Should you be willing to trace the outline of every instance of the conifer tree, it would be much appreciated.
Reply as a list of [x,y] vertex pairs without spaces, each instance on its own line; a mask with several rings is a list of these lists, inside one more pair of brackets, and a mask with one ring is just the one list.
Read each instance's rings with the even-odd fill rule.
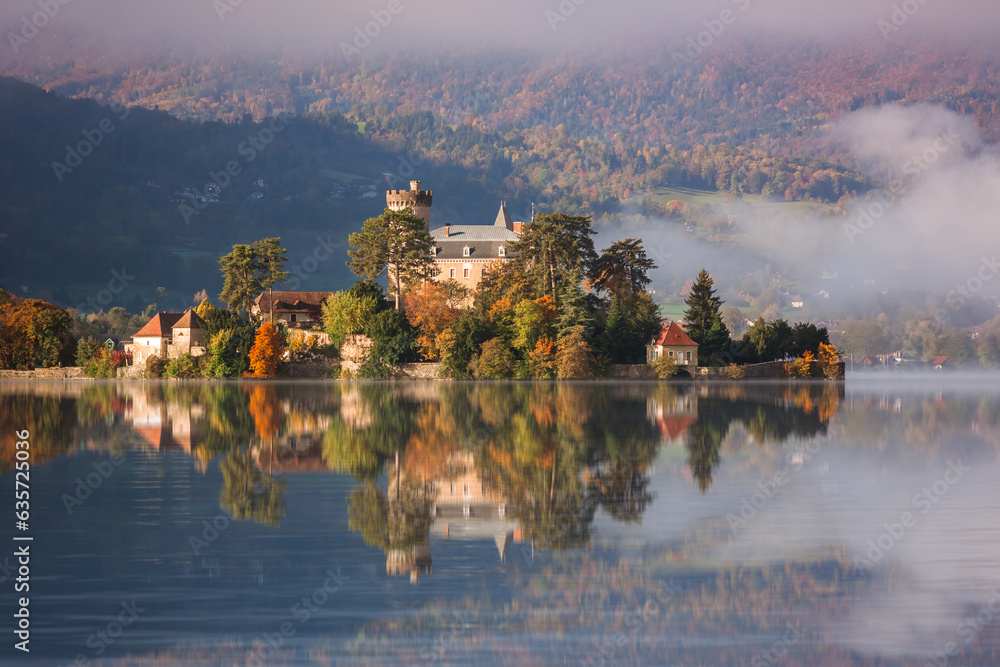
[[686,332],[699,346],[699,359],[710,363],[711,359],[719,357],[731,344],[730,334],[721,317],[722,300],[716,294],[712,277],[706,270],[702,269],[686,301],[687,309],[685,313]]

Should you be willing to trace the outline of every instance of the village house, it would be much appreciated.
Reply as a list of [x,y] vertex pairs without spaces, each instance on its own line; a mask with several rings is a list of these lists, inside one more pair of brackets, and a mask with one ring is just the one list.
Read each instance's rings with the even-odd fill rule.
[[132,352],[134,365],[143,366],[152,355],[163,359],[176,358],[185,353],[195,357],[205,354],[204,322],[191,308],[184,313],[159,313],[133,335],[130,347]]
[[[310,324],[320,322],[322,318],[322,304],[333,292],[297,292],[275,291],[261,293],[254,301],[251,307],[251,314],[264,320],[268,320],[273,309],[274,321],[292,325]],[[271,300],[271,307],[267,306],[269,296]]]
[[435,280],[442,281],[452,279],[474,292],[492,264],[496,262],[508,262],[516,256],[509,249],[519,239],[525,223],[512,220],[505,202],[501,202],[500,208],[493,224],[447,224],[434,229],[430,228],[430,210],[432,203],[432,191],[420,191],[420,181],[412,181],[410,190],[389,190],[386,194],[387,208],[396,211],[410,208],[416,216],[422,219],[434,242],[432,252],[437,270]]
[[647,363],[651,364],[657,359],[665,355],[674,358],[680,371],[694,376],[698,365],[698,344],[688,336],[677,322],[668,321],[663,327],[660,333],[647,344]]

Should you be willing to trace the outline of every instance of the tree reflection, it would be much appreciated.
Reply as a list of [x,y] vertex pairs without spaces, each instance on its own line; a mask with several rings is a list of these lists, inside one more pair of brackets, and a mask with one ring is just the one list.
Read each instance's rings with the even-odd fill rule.
[[258,523],[269,525],[277,525],[285,513],[284,495],[287,483],[283,480],[279,481],[259,469],[254,463],[248,450],[242,449],[228,454],[220,466],[223,477],[223,485],[219,502],[236,520],[251,520]]

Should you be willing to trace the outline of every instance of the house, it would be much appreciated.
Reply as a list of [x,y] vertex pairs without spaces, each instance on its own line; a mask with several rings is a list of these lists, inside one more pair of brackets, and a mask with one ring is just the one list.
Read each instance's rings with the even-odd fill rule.
[[676,322],[668,321],[664,326],[659,334],[652,339],[647,345],[647,363],[651,364],[660,357],[667,355],[674,358],[679,368],[693,376],[698,365],[698,344],[690,338]]
[[157,356],[162,359],[173,358],[186,354],[197,357],[205,354],[204,322],[191,308],[184,313],[159,313],[133,335],[131,348],[134,365],[144,365],[150,356]]
[[[307,324],[321,321],[322,316],[321,305],[333,292],[298,292],[274,291],[261,293],[254,301],[250,311],[252,315],[267,320],[273,310],[275,322],[283,322],[287,324]],[[271,299],[271,306],[267,305],[269,295]]]
[[516,256],[509,248],[519,239],[525,223],[513,221],[504,201],[501,205],[493,224],[447,224],[434,229],[430,228],[430,210],[432,203],[432,192],[420,190],[420,181],[411,181],[409,190],[389,190],[386,194],[387,208],[395,211],[410,208],[416,216],[422,219],[434,242],[432,252],[437,270],[435,280],[439,281],[453,279],[474,292],[492,264],[496,262],[508,262]]
[[927,365],[931,366],[934,370],[943,370],[947,365],[949,357],[945,356],[937,356],[930,360]]

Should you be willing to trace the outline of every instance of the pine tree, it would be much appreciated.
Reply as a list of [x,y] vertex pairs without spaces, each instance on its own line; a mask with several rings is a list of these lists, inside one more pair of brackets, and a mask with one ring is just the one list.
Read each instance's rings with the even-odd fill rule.
[[351,248],[348,252],[351,260],[347,265],[355,274],[373,280],[387,271],[390,289],[394,293],[396,310],[400,310],[400,298],[403,288],[424,279],[432,278],[436,271],[431,253],[433,239],[424,229],[424,221],[414,215],[411,208],[400,211],[385,210],[382,215],[365,221],[361,232],[353,233],[348,237]]
[[715,295],[714,282],[707,270],[702,269],[686,301],[687,309],[684,316],[686,333],[699,345],[699,358],[709,362],[712,358],[717,358],[728,349],[731,343],[730,334],[721,317],[722,300]]

